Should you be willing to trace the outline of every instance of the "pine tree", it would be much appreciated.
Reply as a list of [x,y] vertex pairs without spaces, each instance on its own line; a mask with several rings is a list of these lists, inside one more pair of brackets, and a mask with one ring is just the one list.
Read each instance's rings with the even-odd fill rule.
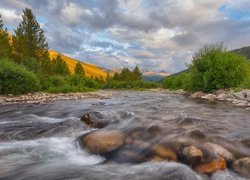
[[131,71],[127,68],[123,68],[122,72],[120,74],[120,78],[118,78],[122,81],[132,81],[133,79],[133,75]]
[[81,63],[79,62],[78,62],[75,67],[74,70],[74,72],[75,74],[85,76],[85,72],[83,67]]
[[106,78],[106,82],[109,82],[111,80],[110,73],[108,71]]
[[62,59],[60,55],[56,55],[58,56],[56,58],[52,60],[52,73],[58,75],[63,75],[61,76],[69,75],[70,73],[67,63]]
[[119,81],[120,80],[120,76],[118,72],[116,72],[113,77],[114,80]]
[[133,80],[141,80],[142,76],[142,73],[141,73],[139,68],[136,64],[136,66],[132,72],[133,74]]
[[[27,58],[33,58],[39,61],[44,65],[42,66],[48,66],[49,63],[48,44],[45,37],[44,32],[37,21],[35,15],[33,14],[31,9],[26,8],[23,12],[22,19],[22,20],[19,25],[15,31],[15,34],[13,38],[13,42],[15,53],[19,62],[22,62],[22,59]],[[47,68],[49,67],[44,67]]]
[[1,18],[1,14],[0,17],[0,58],[11,57],[12,55],[12,46],[10,44],[10,38],[8,34],[7,29],[4,28],[4,24]]

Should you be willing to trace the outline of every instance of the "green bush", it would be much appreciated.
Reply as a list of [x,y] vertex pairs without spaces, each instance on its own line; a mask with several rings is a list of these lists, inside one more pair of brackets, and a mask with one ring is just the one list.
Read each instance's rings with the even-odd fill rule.
[[245,57],[241,55],[230,52],[226,52],[221,45],[209,45],[205,46],[196,53],[193,58],[192,63],[190,66],[190,76],[192,80],[190,85],[190,89],[194,91],[198,91],[200,90],[205,92],[209,92],[220,89],[226,89],[236,87],[240,85],[245,79],[249,74],[249,67],[250,69],[249,63]]
[[3,94],[13,94],[17,95],[18,94],[22,94],[31,92],[35,92],[40,90],[40,85],[39,81],[37,77],[34,73],[27,70],[24,66],[18,65],[13,62],[6,59],[1,59],[0,62],[0,93]]
[[250,88],[250,78],[248,78],[250,74],[250,64],[247,59],[243,56],[230,52],[225,51],[225,48],[220,44],[216,44],[214,45],[207,45],[197,51],[193,57],[192,63],[189,67],[188,71],[169,77],[165,78],[163,82],[163,87],[166,88],[175,90],[178,89],[183,89],[191,91],[198,91],[211,92],[220,89],[226,89],[238,87]]

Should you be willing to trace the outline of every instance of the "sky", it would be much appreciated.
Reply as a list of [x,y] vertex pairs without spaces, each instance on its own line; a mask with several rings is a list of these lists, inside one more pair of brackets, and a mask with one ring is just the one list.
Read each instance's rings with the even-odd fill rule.
[[0,13],[4,22],[10,33],[13,33],[21,19],[22,12],[24,8],[31,8],[42,28],[44,29],[49,48],[60,52],[76,59],[95,64],[110,69],[127,67],[132,68],[136,65],[144,69],[174,73],[183,70],[191,61],[193,53],[205,44],[218,43],[223,43],[229,50],[246,46],[250,46],[250,5],[249,0],[0,0]]

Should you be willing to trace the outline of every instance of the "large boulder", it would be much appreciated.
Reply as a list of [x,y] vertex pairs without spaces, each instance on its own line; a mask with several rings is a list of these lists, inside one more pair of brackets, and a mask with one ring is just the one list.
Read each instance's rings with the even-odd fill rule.
[[80,137],[80,142],[90,153],[94,154],[98,154],[102,155],[110,152],[120,147],[124,144],[124,141],[125,137],[123,133],[117,130],[98,130],[100,131],[95,131],[88,134]]
[[237,160],[233,163],[233,170],[242,176],[248,178],[250,178],[250,157],[244,157],[246,158],[242,158]]

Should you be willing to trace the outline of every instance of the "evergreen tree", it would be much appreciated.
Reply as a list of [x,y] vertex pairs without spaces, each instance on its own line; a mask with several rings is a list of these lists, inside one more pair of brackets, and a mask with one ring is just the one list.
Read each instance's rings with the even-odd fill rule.
[[75,74],[85,76],[85,72],[83,67],[81,63],[79,62],[78,62],[75,67],[74,70],[74,72]]
[[127,68],[124,68],[120,74],[120,78],[118,78],[122,81],[132,81],[133,79],[133,75],[131,71]]
[[137,65],[132,72],[133,74],[133,80],[141,80],[142,76],[142,72],[141,74],[139,67]]
[[108,71],[106,78],[106,82],[109,82],[111,80],[110,73]]
[[113,77],[114,80],[119,81],[120,80],[120,76],[118,72],[116,72]]
[[63,75],[61,76],[69,75],[70,73],[67,63],[63,60],[62,59],[60,55],[56,55],[58,56],[56,58],[52,60],[52,72],[57,75]]
[[7,32],[7,29],[4,28],[4,24],[1,18],[1,14],[0,17],[0,58],[9,57],[11,57],[12,53],[12,48],[9,42],[10,42],[10,38]]
[[23,11],[22,20],[21,22],[15,31],[15,34],[13,38],[13,44],[17,60],[17,61],[21,62],[25,58],[33,58],[35,59],[43,65],[44,69],[48,70],[49,62],[48,45],[45,37],[44,32],[37,21],[35,15],[33,14],[31,9],[26,9]]

